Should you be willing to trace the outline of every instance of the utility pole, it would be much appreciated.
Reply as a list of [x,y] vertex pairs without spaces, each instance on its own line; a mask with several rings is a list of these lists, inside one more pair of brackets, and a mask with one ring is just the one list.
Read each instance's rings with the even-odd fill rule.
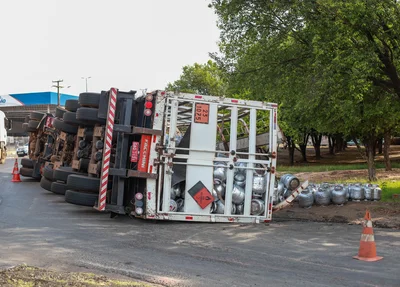
[[81,77],[81,79],[85,79],[86,87],[86,92],[88,92],[88,79],[92,78],[90,77]]
[[54,83],[52,87],[58,88],[57,89],[57,98],[58,96],[57,100],[58,98],[57,102],[57,106],[60,106],[60,89],[65,87],[63,86],[62,86],[59,84],[63,82],[63,80],[53,80],[52,82]]

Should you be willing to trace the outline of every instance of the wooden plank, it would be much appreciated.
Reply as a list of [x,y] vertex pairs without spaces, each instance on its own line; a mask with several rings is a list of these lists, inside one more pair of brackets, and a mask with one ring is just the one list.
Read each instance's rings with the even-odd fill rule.
[[80,169],[80,161],[78,160],[73,160],[72,163],[72,168],[78,170]]
[[98,174],[98,164],[96,163],[90,163],[88,169],[88,173],[96,175]]
[[66,141],[67,137],[67,134],[65,132],[61,132],[59,138],[64,141]]
[[84,135],[84,131],[85,129],[81,127],[79,127],[78,130],[77,135],[78,137],[82,137],[83,139]]
[[103,132],[103,127],[101,126],[96,126],[94,129],[94,131],[93,136],[96,137],[102,137],[104,133]]

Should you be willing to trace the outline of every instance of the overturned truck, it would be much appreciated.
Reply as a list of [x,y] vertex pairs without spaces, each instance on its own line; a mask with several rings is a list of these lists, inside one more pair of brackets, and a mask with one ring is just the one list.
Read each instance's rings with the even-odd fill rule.
[[[105,126],[98,123],[94,127],[90,162],[88,166],[87,182],[75,175],[69,175],[67,183],[75,186],[74,197],[84,185],[88,185],[90,180],[98,182],[98,191],[84,189],[82,195],[86,198],[90,193],[96,209],[114,214],[127,214],[146,219],[218,222],[267,222],[271,220],[272,210],[272,198],[275,182],[276,155],[277,149],[277,104],[190,94],[177,94],[159,91],[137,97],[134,92],[122,92],[114,89],[99,95],[97,117],[106,121]],[[261,150],[257,142],[257,126],[261,126],[269,132]],[[247,146],[237,147],[238,139],[244,134],[248,139]],[[81,186],[73,185],[77,178]],[[246,128],[241,127],[241,122],[246,122]]]

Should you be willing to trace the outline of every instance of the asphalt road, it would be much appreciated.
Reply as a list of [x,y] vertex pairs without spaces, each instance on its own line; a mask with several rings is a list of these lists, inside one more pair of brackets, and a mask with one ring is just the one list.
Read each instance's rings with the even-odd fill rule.
[[170,286],[400,286],[400,230],[375,229],[378,253],[385,258],[381,261],[372,263],[359,261],[352,258],[358,251],[361,227],[344,224],[331,224],[292,222],[279,222],[266,225],[207,224],[145,221],[121,217],[110,219],[109,215],[99,213],[92,209],[65,203],[62,197],[41,189],[38,183],[24,179],[22,183],[11,183],[12,159],[0,167],[0,269],[23,263],[41,267],[72,271],[86,271],[118,274]]

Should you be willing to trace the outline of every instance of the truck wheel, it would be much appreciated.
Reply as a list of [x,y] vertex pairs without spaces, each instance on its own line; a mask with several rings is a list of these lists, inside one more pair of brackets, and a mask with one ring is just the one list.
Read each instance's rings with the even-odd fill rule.
[[46,114],[45,113],[37,112],[31,112],[30,114],[30,118],[31,120],[40,121],[42,120],[45,115],[46,117]]
[[25,132],[36,132],[37,130],[38,129],[29,127],[28,123],[24,123],[23,122],[22,127]]
[[94,93],[84,92],[79,95],[79,102],[80,106],[84,107],[88,107],[97,108],[99,107],[100,98],[101,94],[99,93]]
[[76,117],[79,120],[83,121],[87,121],[93,123],[103,124],[103,126],[106,122],[106,120],[98,117],[98,109],[92,108],[82,107],[77,110]]
[[30,159],[26,158],[22,158],[21,161],[21,165],[26,168],[30,168],[33,169],[34,165],[33,161]]
[[52,182],[44,177],[42,177],[40,181],[40,186],[44,189],[49,190],[47,191],[51,191],[51,188]]
[[34,129],[36,132],[37,128],[38,130],[39,122],[34,120],[30,120],[28,123],[28,128]]
[[53,179],[56,180],[60,181],[67,182],[67,179],[69,175],[74,174],[81,174],[81,173],[74,171],[73,171],[72,167],[60,167],[56,169],[54,169],[53,174]]
[[65,112],[63,116],[63,121],[68,124],[74,125],[78,125],[85,124],[84,122],[77,120],[75,112]]
[[55,116],[60,119],[63,119],[63,116],[66,111],[65,109],[58,107],[56,109]]
[[90,164],[90,159],[84,158],[82,158],[78,161],[80,161],[80,168],[81,170],[85,170],[85,172],[88,168],[89,162]]
[[26,177],[32,177],[33,175],[33,169],[31,168],[22,167],[21,169],[20,167],[20,175]]
[[55,128],[67,133],[74,134],[76,134],[79,127],[71,125],[66,123],[61,120],[57,119],[54,119],[54,123],[53,124]]
[[92,193],[88,192],[80,191],[67,190],[65,194],[65,200],[66,202],[78,205],[94,207],[98,198],[98,194],[96,193]]
[[99,191],[100,184],[100,180],[99,178],[89,177],[84,175],[80,175],[73,174],[69,175],[67,181],[67,185],[69,189],[74,190],[97,192]]
[[78,100],[68,99],[70,100],[66,100],[65,105],[65,109],[68,111],[72,112],[76,112],[77,110],[80,106]]
[[67,189],[68,189],[66,184],[64,183],[56,182],[52,182],[51,187],[51,191],[56,194],[63,195],[65,195]]
[[53,174],[53,169],[50,165],[46,166],[43,170],[43,176],[47,179],[51,181],[54,181]]

